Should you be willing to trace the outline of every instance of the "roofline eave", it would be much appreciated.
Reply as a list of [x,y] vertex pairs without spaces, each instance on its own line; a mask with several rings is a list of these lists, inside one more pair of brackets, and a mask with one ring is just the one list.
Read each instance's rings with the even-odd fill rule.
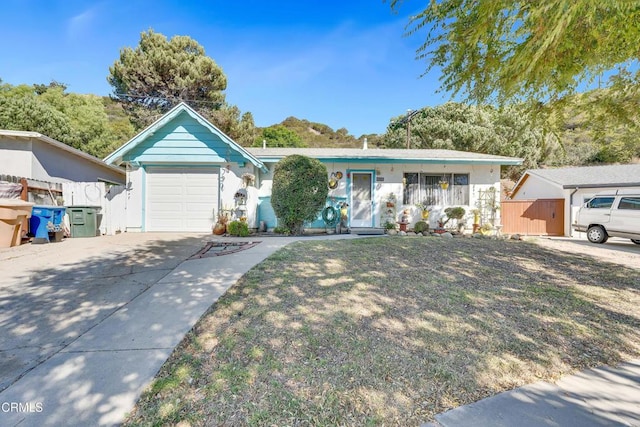
[[598,188],[621,187],[640,187],[640,182],[635,183],[617,183],[595,184],[566,184],[561,187],[564,189],[581,189]]
[[[400,163],[419,164],[465,164],[494,165],[498,164],[507,166],[514,165],[522,165],[522,159],[437,159],[431,158],[427,159],[411,158],[406,159],[402,158],[361,157],[323,157],[317,156],[316,159],[324,162],[345,163],[355,162],[366,163],[364,162],[372,163],[389,164],[393,163],[396,164]],[[271,163],[279,161],[288,156],[268,156],[258,158],[262,161]]]

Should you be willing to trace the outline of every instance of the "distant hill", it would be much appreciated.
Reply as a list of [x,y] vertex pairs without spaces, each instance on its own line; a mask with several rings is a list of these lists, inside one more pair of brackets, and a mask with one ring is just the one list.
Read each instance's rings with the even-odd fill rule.
[[327,125],[293,117],[288,117],[279,124],[283,126],[299,135],[307,146],[311,148],[357,148],[362,147],[365,136],[368,141],[368,145],[373,148],[378,145],[378,142],[382,140],[382,135],[373,134],[367,135],[363,135],[357,138],[350,134],[346,128],[341,128],[335,131]]

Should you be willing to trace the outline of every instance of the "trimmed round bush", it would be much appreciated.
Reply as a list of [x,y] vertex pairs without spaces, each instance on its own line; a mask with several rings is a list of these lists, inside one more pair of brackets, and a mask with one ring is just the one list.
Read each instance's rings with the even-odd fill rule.
[[292,235],[300,235],[303,231],[303,226],[306,221],[313,221],[325,205],[328,192],[327,168],[319,160],[299,155],[292,155],[286,157],[275,165],[271,199],[271,203],[280,224],[290,230]]

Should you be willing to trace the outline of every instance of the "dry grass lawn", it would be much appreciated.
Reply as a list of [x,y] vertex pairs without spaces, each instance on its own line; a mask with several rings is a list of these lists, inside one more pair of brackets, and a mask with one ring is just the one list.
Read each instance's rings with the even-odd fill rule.
[[637,271],[551,250],[526,242],[473,239],[415,238],[383,238],[298,242],[280,251],[255,268],[212,307],[165,364],[150,390],[144,394],[126,425],[202,425],[255,426],[415,425],[432,420],[435,414],[538,380],[552,380],[580,369],[617,362],[640,356],[640,279]]

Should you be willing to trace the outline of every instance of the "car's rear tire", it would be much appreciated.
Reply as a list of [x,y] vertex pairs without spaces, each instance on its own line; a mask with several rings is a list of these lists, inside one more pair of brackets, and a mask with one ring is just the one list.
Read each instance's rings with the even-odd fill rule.
[[632,242],[636,244],[640,245],[640,239],[631,239]]
[[608,240],[608,236],[603,226],[595,225],[588,228],[587,233],[587,237],[590,242],[595,243],[604,243]]

